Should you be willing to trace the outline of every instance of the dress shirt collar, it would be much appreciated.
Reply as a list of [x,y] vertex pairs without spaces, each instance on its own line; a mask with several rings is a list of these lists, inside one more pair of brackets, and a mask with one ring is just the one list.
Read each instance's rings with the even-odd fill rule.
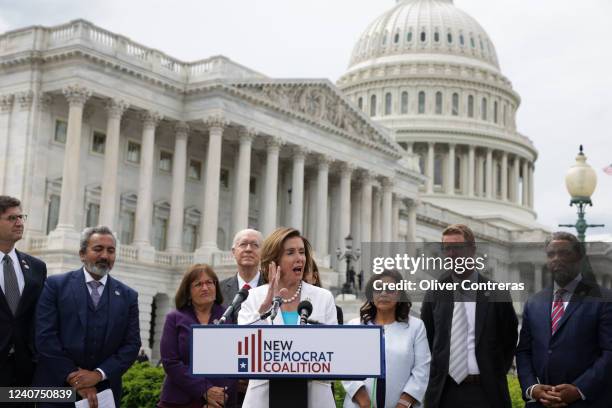
[[[89,282],[95,280],[91,275],[89,271],[87,271],[86,267],[83,267],[84,274],[85,278],[85,282],[87,286]],[[108,273],[107,275],[104,275],[99,281],[102,285],[102,287],[105,287],[107,282],[108,277]]]
[[259,270],[251,281],[247,282],[241,277],[239,273],[237,273],[238,285],[238,290],[240,290],[245,284],[249,284],[250,288],[254,288],[258,286],[258,284],[260,276],[260,272]]
[[[575,291],[579,283],[580,283],[582,279],[582,275],[580,272],[573,280],[564,287],[562,288],[566,290],[566,295],[572,295]],[[553,294],[557,292],[557,290],[561,288],[556,282],[554,282],[553,289]]]

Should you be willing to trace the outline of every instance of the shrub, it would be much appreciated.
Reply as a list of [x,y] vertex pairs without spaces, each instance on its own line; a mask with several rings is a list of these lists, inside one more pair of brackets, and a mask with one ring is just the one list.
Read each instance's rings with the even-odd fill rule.
[[155,367],[146,362],[142,363],[136,363],[123,375],[123,392],[121,402],[122,408],[154,408],[159,399],[160,394],[165,374],[161,367]]

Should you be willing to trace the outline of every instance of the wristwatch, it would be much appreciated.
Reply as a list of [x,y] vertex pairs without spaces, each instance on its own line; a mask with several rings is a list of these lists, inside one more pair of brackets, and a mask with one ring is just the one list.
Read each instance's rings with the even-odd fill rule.
[[398,401],[398,404],[402,405],[408,408],[412,408],[412,403],[403,399],[400,398]]

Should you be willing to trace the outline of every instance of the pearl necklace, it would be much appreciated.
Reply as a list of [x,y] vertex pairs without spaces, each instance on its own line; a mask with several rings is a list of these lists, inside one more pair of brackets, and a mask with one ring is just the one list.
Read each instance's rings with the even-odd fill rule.
[[286,303],[290,303],[294,301],[299,295],[301,291],[302,286],[302,282],[300,282],[296,291],[294,295],[290,298],[286,299],[282,298],[282,302],[286,304]]

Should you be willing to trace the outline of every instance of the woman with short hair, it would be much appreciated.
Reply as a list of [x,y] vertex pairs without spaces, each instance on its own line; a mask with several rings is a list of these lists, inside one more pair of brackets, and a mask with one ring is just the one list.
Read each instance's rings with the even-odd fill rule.
[[195,264],[187,270],[177,290],[175,298],[176,310],[167,314],[160,345],[161,361],[166,375],[157,408],[201,408],[205,406],[212,408],[227,408],[236,407],[236,399],[235,380],[223,379],[208,379],[191,375],[190,364],[191,325],[208,325],[223,315],[225,309],[222,305],[223,301],[218,278],[214,271],[208,264]]

